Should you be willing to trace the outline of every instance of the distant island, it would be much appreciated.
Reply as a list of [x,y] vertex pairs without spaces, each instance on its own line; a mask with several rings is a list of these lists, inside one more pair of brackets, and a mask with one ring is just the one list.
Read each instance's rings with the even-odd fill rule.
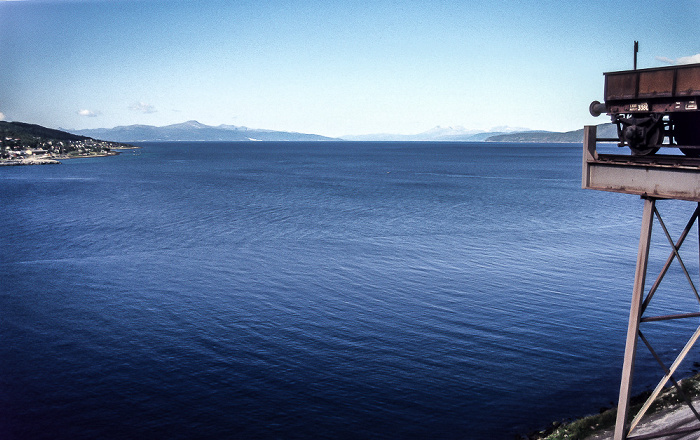
[[113,150],[122,149],[139,148],[135,146],[109,141],[104,141],[85,136],[81,136],[29,123],[0,121],[0,166],[17,165],[58,164],[59,160],[72,158],[106,156],[119,154]]
[[[583,142],[583,127],[582,129],[566,132],[530,131],[495,135],[486,138],[486,142],[505,142],[550,143],[579,143]],[[597,136],[604,138],[618,138],[617,128],[614,124],[609,123],[597,125]]]

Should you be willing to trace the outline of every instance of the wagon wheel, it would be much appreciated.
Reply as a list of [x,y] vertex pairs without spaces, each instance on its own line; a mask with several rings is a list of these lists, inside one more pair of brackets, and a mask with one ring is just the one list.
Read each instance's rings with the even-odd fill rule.
[[619,114],[612,120],[617,124],[618,134],[620,141],[620,145],[626,145],[630,148],[632,156],[640,156],[653,155],[659,150],[659,146],[663,141],[665,134],[661,116],[657,114],[651,114],[647,116],[638,117],[632,116],[627,117],[623,115]]
[[660,149],[659,145],[663,142],[664,136],[663,126],[660,124],[648,131],[646,142],[640,145],[629,145],[632,155],[637,156],[653,155]]

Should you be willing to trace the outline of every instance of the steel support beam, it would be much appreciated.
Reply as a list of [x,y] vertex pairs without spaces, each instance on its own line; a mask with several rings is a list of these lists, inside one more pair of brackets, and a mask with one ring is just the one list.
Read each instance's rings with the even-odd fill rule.
[[631,394],[631,390],[638,336],[648,259],[655,205],[655,199],[645,199],[635,275],[633,293],[629,317],[621,384],[620,389],[614,440],[625,440],[627,432],[627,421]]
[[[667,435],[700,431],[700,422],[691,427],[685,427],[678,431],[666,430],[660,433],[649,433],[637,436],[630,435],[640,423],[655,400],[669,381],[677,388],[680,397],[684,399],[699,422],[700,415],[693,406],[691,400],[683,395],[680,385],[673,376],[692,348],[700,338],[700,325],[695,331],[673,362],[671,366],[667,367],[640,330],[640,324],[674,319],[697,318],[700,314],[696,312],[647,317],[643,317],[647,307],[670,264],[674,259],[678,261],[689,282],[693,295],[700,301],[696,288],[682,261],[679,251],[680,247],[692,226],[697,221],[700,210],[700,202],[697,206],[678,241],[674,243],[666,228],[657,208],[655,199],[647,198],[645,200],[632,300],[630,311],[616,423],[614,434],[614,440],[666,437]],[[630,396],[638,338],[642,340],[664,371],[663,376],[649,397],[628,425]],[[651,236],[653,224],[655,217],[662,227],[672,251],[659,276],[647,295],[646,299],[643,299]]]

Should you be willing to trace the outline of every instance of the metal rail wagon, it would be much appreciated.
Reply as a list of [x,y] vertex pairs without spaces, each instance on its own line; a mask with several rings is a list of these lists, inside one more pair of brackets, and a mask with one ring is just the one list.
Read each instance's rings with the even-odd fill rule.
[[594,117],[604,113],[610,115],[612,122],[616,124],[620,147],[628,146],[634,156],[654,155],[661,147],[677,147],[687,156],[700,158],[700,111],[697,104],[700,99],[700,64],[694,64],[611,72],[605,73],[604,104],[597,101],[591,103],[589,110]]

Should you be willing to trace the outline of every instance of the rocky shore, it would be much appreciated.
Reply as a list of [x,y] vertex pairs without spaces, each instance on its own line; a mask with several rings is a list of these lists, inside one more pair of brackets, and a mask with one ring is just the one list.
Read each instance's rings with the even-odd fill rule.
[[[687,404],[679,395],[675,387],[671,387],[662,392],[654,402],[649,411],[631,435],[638,436],[643,436],[666,431],[672,431],[689,428],[698,428],[698,431],[676,436],[654,436],[649,438],[672,438],[676,440],[683,440],[698,439],[700,435],[700,423],[694,415]],[[613,439],[614,430],[616,419],[616,408],[610,408],[599,413],[576,420],[564,422],[555,422],[548,428],[518,438],[530,440],[603,440]],[[690,399],[694,407],[700,410],[700,373],[691,377],[681,380],[679,384],[686,398]],[[643,393],[632,398],[631,415],[636,414],[650,393]]]
[[97,157],[114,156],[120,153],[115,151],[110,151],[105,153],[101,153],[77,155],[65,155],[45,156],[41,157],[31,156],[22,158],[10,159],[0,159],[0,166],[15,166],[38,165],[46,165],[61,164],[60,160]]
[[0,166],[12,166],[35,165],[41,165],[58,164],[62,163],[57,160],[49,158],[24,158],[22,159],[10,159],[0,160]]

